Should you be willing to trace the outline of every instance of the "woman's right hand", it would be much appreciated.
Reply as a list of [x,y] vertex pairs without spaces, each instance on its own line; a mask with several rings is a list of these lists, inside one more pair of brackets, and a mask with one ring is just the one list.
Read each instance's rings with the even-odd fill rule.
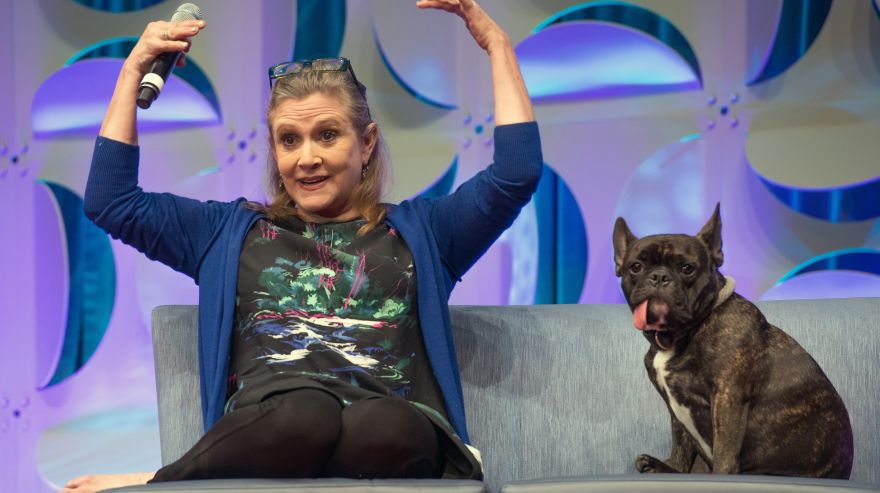
[[[160,54],[167,52],[188,52],[190,45],[190,39],[207,26],[204,20],[190,20],[181,22],[157,21],[149,23],[127,58],[119,75],[117,83],[99,132],[101,136],[132,145],[138,144],[136,123],[137,117],[137,107],[136,103],[137,89],[144,75],[148,73],[153,62]],[[178,65],[184,65],[184,55],[178,59]]]
[[[181,22],[155,21],[148,24],[124,64],[124,70],[128,70],[142,78],[149,70],[155,58],[166,52],[188,52],[191,44],[190,39],[207,26],[204,20],[190,20]],[[181,56],[178,62],[178,66],[183,66],[185,62],[185,56]]]

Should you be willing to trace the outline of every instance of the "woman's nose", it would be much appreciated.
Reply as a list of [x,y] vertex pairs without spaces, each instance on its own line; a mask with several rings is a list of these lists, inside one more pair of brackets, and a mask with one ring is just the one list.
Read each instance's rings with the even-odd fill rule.
[[307,141],[303,143],[297,164],[301,166],[313,166],[321,163],[322,161],[317,148],[313,143]]

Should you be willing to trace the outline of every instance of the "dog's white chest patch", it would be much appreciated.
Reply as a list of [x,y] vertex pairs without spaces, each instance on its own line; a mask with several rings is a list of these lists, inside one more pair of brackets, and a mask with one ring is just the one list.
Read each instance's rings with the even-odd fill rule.
[[712,450],[697,430],[691,413],[689,409],[675,400],[668,387],[667,380],[668,373],[666,367],[669,360],[673,355],[675,351],[670,350],[668,351],[658,351],[653,360],[653,366],[656,372],[657,383],[666,395],[669,402],[670,407],[677,418],[697,442],[707,457],[712,460]]

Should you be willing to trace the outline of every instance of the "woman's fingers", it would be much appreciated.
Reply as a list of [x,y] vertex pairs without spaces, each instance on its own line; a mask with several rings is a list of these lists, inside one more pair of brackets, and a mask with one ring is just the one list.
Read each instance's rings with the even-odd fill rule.
[[418,8],[425,9],[439,9],[444,11],[461,15],[461,6],[459,0],[419,0],[416,5]]
[[116,487],[144,484],[155,475],[151,473],[143,473],[107,474],[100,474],[81,476],[70,480],[59,493],[92,493]]
[[172,23],[164,21],[158,21],[150,24],[141,39],[154,51],[157,51],[156,56],[160,53],[171,51],[187,51],[191,44],[190,38],[197,35],[204,27],[204,21],[187,21],[179,23]]
[[491,45],[506,41],[507,36],[499,27],[474,0],[419,0],[416,6],[425,9],[430,8],[442,10],[456,14],[463,19],[468,30],[479,46],[487,51]]
[[70,480],[65,484],[65,488],[75,488],[90,480],[91,476],[80,476]]
[[164,22],[157,28],[164,29],[161,33],[161,37],[166,40],[187,40],[191,37],[197,35],[205,25],[204,21],[186,21],[177,23]]
[[174,23],[167,21],[155,21],[148,24],[129,56],[137,71],[142,74],[146,72],[153,60],[161,54],[167,52],[187,52],[191,45],[190,38],[199,34],[206,26],[205,20],[191,20]]
[[79,476],[68,481],[64,486],[58,493],[68,493],[72,492],[79,493],[87,493],[92,491],[85,485],[95,479],[91,476]]

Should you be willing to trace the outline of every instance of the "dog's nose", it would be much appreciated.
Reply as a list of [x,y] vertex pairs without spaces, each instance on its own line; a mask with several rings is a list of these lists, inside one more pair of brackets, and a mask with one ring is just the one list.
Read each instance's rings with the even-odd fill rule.
[[652,273],[650,277],[650,282],[655,286],[660,285],[665,286],[669,284],[672,280],[671,276],[668,271],[664,270],[659,270]]

